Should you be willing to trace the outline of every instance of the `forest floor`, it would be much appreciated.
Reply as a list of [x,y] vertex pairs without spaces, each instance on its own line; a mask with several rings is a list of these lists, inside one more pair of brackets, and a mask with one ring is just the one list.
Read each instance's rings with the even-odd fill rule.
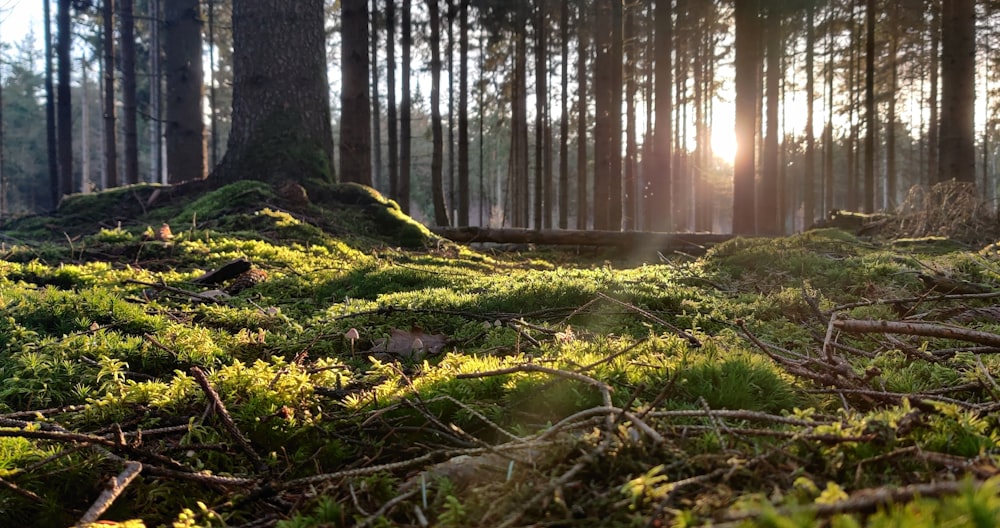
[[8,221],[0,233],[0,525],[53,527],[80,524],[193,527],[422,526],[997,526],[1000,515],[1000,251],[979,212],[957,226],[954,212],[915,223],[914,216],[852,218],[851,230],[828,227],[784,238],[737,238],[711,248],[701,257],[582,248],[476,251],[436,238],[377,195],[353,186],[333,186],[319,197],[245,181],[192,199],[164,188],[142,187],[68,198],[56,215]]

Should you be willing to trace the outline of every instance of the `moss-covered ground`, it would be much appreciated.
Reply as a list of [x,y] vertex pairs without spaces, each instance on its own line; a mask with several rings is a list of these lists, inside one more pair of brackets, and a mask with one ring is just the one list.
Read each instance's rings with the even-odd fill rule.
[[[435,238],[391,203],[363,188],[275,189],[260,183],[238,183],[193,199],[166,188],[140,187],[67,199],[58,214],[7,222],[0,239],[0,526],[69,526],[83,520],[134,526],[444,526],[996,526],[1000,517],[1000,383],[1000,253],[995,246],[974,247],[942,239],[870,240],[831,227],[781,239],[734,239],[697,258],[557,250],[510,253],[476,252]],[[249,261],[256,275],[214,283],[205,274],[239,258]]]

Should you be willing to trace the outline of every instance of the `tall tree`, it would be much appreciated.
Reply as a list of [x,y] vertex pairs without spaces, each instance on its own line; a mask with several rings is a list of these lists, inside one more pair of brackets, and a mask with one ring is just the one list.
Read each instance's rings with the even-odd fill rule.
[[815,152],[816,148],[814,130],[815,82],[815,42],[816,38],[814,25],[816,8],[815,3],[809,2],[806,8],[806,24],[805,28],[806,36],[806,122],[805,129],[806,139],[805,164],[803,179],[803,206],[804,228],[808,229],[815,221],[816,198],[815,193],[816,176],[815,165]]
[[866,9],[865,79],[865,118],[866,124],[864,170],[864,212],[873,213],[875,209],[875,176],[874,172],[875,138],[878,123],[875,111],[875,95],[874,91],[875,75],[874,69],[876,48],[875,43],[875,0],[867,0]]
[[[160,0],[148,0],[148,13],[150,37],[149,66],[150,73],[149,92],[149,103],[150,169],[150,181],[158,183],[166,183],[163,159],[162,108],[162,62],[161,58],[162,50],[160,34],[160,30],[162,23],[161,17]],[[213,74],[213,88],[215,83],[214,72]],[[214,165],[218,164],[217,158]]]
[[587,25],[589,21],[587,5],[585,0],[578,0],[577,62],[576,66],[577,94],[577,183],[577,229],[587,229],[589,213],[588,203],[588,158],[587,151],[588,111],[587,59],[589,54]]
[[126,183],[134,184],[139,183],[138,154],[137,111],[136,65],[136,56],[134,22],[134,0],[120,0],[121,14],[120,18],[122,86],[123,129],[124,141],[124,179]]
[[103,112],[104,152],[104,182],[110,189],[119,185],[117,166],[117,134],[115,94],[115,54],[114,22],[115,4],[114,0],[104,0],[102,7],[102,37],[104,60],[103,72],[104,80]]
[[544,228],[543,215],[548,218],[550,197],[546,195],[545,190],[547,186],[544,181],[550,176],[545,173],[543,164],[546,120],[547,78],[547,56],[545,8],[545,0],[536,0],[534,24],[535,40],[535,83],[536,87],[535,100],[535,153],[533,206],[534,228],[539,229]]
[[929,73],[928,113],[927,136],[927,152],[926,183],[933,184],[939,182],[939,125],[940,121],[939,116],[940,43],[941,37],[941,0],[930,0],[928,4],[930,20]]
[[203,82],[201,16],[199,0],[171,0],[164,3],[165,35],[166,100],[166,142],[168,182],[173,183],[203,178],[206,173],[202,98]]
[[400,122],[400,145],[399,149],[400,169],[397,201],[405,214],[410,212],[411,161],[412,125],[411,119],[412,107],[410,82],[411,84],[411,49],[412,45],[411,14],[411,0],[402,0],[401,41],[402,52]]
[[396,95],[396,59],[395,55],[396,37],[396,23],[395,0],[386,0],[385,5],[386,47],[386,77],[387,99],[387,133],[389,194],[392,199],[399,200],[399,149]]
[[974,120],[975,96],[975,0],[943,0],[942,23],[941,80],[941,109],[939,127],[939,156],[938,181],[957,180],[955,181],[975,183]]
[[595,111],[594,152],[595,171],[594,184],[594,225],[595,229],[620,230],[622,215],[621,186],[621,149],[622,45],[622,3],[614,0],[597,0],[595,11],[597,18],[595,25]]
[[371,129],[372,179],[373,185],[381,189],[386,188],[383,184],[381,130],[381,112],[379,92],[379,79],[378,52],[380,48],[379,41],[379,19],[378,0],[372,0],[372,4],[370,16],[371,26],[370,50],[371,56],[370,66],[371,78],[371,112],[370,117]]
[[74,187],[73,185],[72,116],[71,89],[70,82],[71,65],[70,56],[72,38],[70,14],[71,0],[59,0],[57,6],[57,44],[56,48],[57,64],[57,135],[59,179],[56,197],[71,193]]
[[559,174],[559,191],[558,204],[559,214],[558,227],[565,230],[568,226],[569,202],[569,169],[568,165],[569,157],[569,111],[568,107],[569,91],[569,77],[568,73],[569,61],[569,35],[570,23],[569,18],[570,2],[564,0],[560,5],[560,82],[559,155],[560,159]]
[[734,17],[735,27],[735,130],[738,147],[734,165],[733,232],[737,234],[756,234],[755,171],[756,105],[759,92],[759,80],[758,75],[760,60],[759,48],[760,36],[760,22],[758,0],[742,0],[735,3]]
[[45,79],[44,83],[47,161],[49,180],[49,208],[54,210],[58,203],[60,195],[59,190],[60,175],[58,165],[58,157],[54,85],[52,40],[51,29],[51,4],[50,0],[44,0],[43,5],[44,31],[44,45]]
[[773,1],[766,9],[765,53],[766,61],[765,93],[766,103],[765,117],[766,129],[761,164],[760,186],[758,196],[759,202],[757,212],[757,232],[761,234],[774,235],[782,234],[783,230],[779,197],[780,190],[779,179],[779,157],[778,153],[779,141],[778,111],[780,104],[779,90],[781,75],[780,67],[782,50],[781,41],[782,22],[778,6]]
[[468,89],[469,21],[468,14],[469,0],[459,0],[459,50],[460,62],[459,66],[458,137],[458,216],[456,223],[459,227],[469,225],[470,190],[469,183],[469,152]]
[[279,180],[294,178],[306,183],[316,180],[332,181],[331,164],[333,149],[326,61],[323,0],[234,0],[232,15],[233,42],[234,46],[232,128],[225,157],[212,175],[221,183],[240,179]]
[[673,229],[672,178],[672,139],[673,103],[672,99],[673,73],[672,61],[673,41],[673,25],[672,0],[656,0],[654,13],[655,21],[654,41],[655,51],[655,96],[655,123],[652,154],[653,160],[646,191],[647,203],[644,209],[647,215],[646,226],[654,230],[667,231]]
[[432,129],[431,190],[436,225],[445,226],[449,224],[447,206],[444,199],[443,170],[443,140],[442,119],[440,109],[441,62],[440,41],[441,36],[439,0],[427,0],[430,22],[430,37],[431,107]]
[[340,177],[343,182],[354,182],[368,185],[372,185],[371,146],[371,110],[369,98],[368,43],[368,0],[342,0],[341,5],[342,26],[341,51],[341,118],[339,151]]

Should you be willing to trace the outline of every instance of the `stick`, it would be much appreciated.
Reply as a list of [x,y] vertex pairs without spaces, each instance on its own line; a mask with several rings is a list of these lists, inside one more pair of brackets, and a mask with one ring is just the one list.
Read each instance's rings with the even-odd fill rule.
[[661,318],[656,316],[651,313],[636,306],[619,300],[597,291],[598,296],[631,310],[667,328],[676,334],[687,340],[692,347],[701,347],[702,343],[694,336],[682,329],[669,323]]
[[97,521],[103,513],[105,513],[110,506],[132,481],[138,476],[142,469],[142,464],[135,461],[127,462],[123,471],[109,483],[89,509],[79,520],[76,525],[78,527],[85,527]]
[[195,378],[206,394],[210,403],[220,418],[223,426],[235,440],[239,446],[248,456],[254,464],[258,471],[264,471],[268,468],[266,464],[253,448],[249,441],[238,428],[225,407],[218,394],[210,384],[204,372],[199,367],[195,366],[190,369]]
[[833,325],[837,328],[847,332],[858,333],[891,333],[953,339],[991,346],[1000,347],[1000,335],[958,327],[924,323],[907,323],[892,321],[872,320],[839,319],[834,321]]

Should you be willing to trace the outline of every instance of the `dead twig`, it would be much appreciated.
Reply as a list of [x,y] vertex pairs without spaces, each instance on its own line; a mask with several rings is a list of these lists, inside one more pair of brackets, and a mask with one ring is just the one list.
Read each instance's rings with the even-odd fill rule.
[[96,522],[133,480],[138,476],[142,469],[142,464],[135,461],[127,462],[123,471],[113,479],[109,483],[92,505],[77,522],[76,527],[84,527]]
[[875,320],[839,319],[833,323],[836,328],[850,333],[890,333],[959,340],[990,346],[1000,347],[1000,335],[959,327],[925,323],[908,323],[892,321]]
[[701,347],[702,343],[696,337],[684,330],[670,323],[655,315],[632,304],[624,302],[597,291],[597,295],[603,299],[610,301],[627,309],[635,312],[650,320],[667,328],[672,332],[688,341],[689,345],[693,347]]
[[190,370],[196,380],[202,388],[209,400],[210,404],[221,420],[223,426],[236,442],[239,446],[248,456],[254,464],[257,471],[267,471],[267,465],[259,455],[253,448],[249,441],[238,428],[220,398],[218,394],[210,384],[204,372],[198,367],[194,365]]

